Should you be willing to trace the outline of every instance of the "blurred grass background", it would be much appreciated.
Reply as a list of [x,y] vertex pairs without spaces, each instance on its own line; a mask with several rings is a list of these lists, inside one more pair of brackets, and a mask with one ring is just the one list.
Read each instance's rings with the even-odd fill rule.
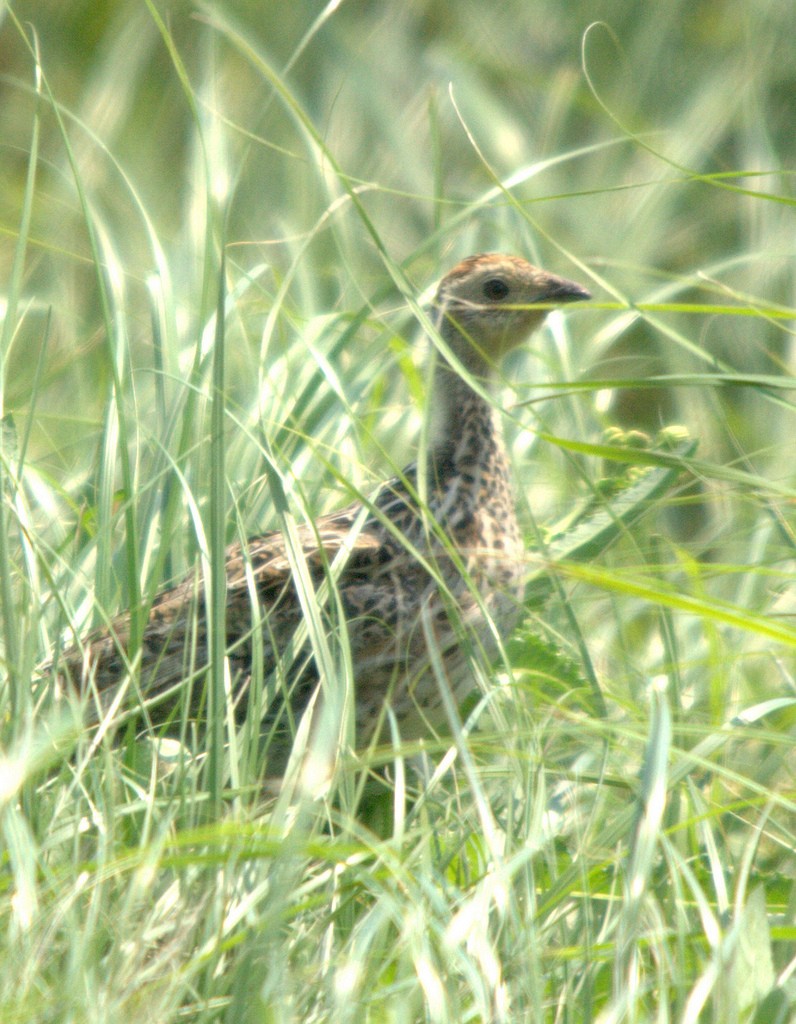
[[[789,0],[635,3],[521,2],[168,3],[36,0],[0,10],[0,299],[3,303],[2,391],[4,724],[0,768],[4,950],[0,995],[2,1021],[130,1020],[617,1021],[789,1021],[794,1011],[794,555],[793,366],[796,8]],[[548,662],[524,633],[515,646],[517,700],[497,709],[468,761],[435,748],[420,800],[403,802],[400,770],[383,829],[361,813],[364,767],[341,779],[327,802],[262,812],[255,763],[235,767],[224,821],[206,824],[201,774],[182,764],[165,782],[138,762],[138,744],[98,739],[61,711],[34,671],[60,640],[149,595],[195,562],[212,469],[210,380],[220,245],[227,257],[227,538],[275,526],[264,464],[273,459],[298,515],[318,515],[367,490],[410,457],[427,408],[422,344],[406,295],[423,295],[457,259],[483,249],[514,251],[589,286],[595,298],[506,366],[505,405],[525,525],[556,520],[602,475],[599,434],[607,424],[649,431],[678,421],[700,440],[687,485],[542,615]],[[595,719],[575,684],[594,672],[609,710]],[[553,385],[587,380],[606,385],[541,401]],[[588,445],[580,454],[538,439],[537,430]]]

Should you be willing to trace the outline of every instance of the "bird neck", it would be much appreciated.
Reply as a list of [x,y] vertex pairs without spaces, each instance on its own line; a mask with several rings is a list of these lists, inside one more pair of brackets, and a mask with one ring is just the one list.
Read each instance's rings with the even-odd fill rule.
[[510,478],[510,468],[503,439],[501,420],[489,396],[494,384],[494,373],[477,351],[455,329],[449,321],[440,327],[447,343],[457,359],[482,386],[478,391],[440,354],[435,365],[431,394],[435,431],[430,454],[431,477],[437,497],[436,516],[449,532],[458,536],[461,544],[501,551],[497,574],[502,580],[506,570],[513,579],[514,570],[505,559],[506,554],[519,558],[522,548]]
[[482,387],[477,391],[440,353],[435,364],[431,396],[434,420],[433,461],[438,482],[445,478],[456,481],[458,514],[452,517],[466,523],[478,508],[489,517],[492,504],[512,531],[514,519],[513,497],[509,481],[510,474],[501,421],[493,403],[487,399],[494,386],[494,372],[468,341],[458,332],[449,320],[440,326],[445,340],[458,360]]
[[[478,448],[491,448],[494,444],[502,450],[502,424],[491,403],[480,393],[476,392],[464,378],[441,359],[435,369],[431,394],[435,447],[453,448],[463,458],[469,458],[475,455]],[[492,390],[492,380],[488,377],[480,379],[487,394]]]
[[434,369],[431,396],[435,444],[434,449],[442,448],[453,455],[455,463],[467,463],[478,457],[505,461],[501,422],[493,406],[484,395],[489,395],[494,386],[494,372],[473,345],[458,329],[453,321],[440,315],[437,325],[446,343],[457,360],[481,386],[480,394],[448,361],[442,353],[438,354]]

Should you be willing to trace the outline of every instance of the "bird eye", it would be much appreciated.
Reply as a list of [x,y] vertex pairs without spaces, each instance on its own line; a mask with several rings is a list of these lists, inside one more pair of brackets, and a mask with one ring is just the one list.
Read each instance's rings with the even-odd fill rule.
[[492,300],[499,300],[505,298],[509,293],[510,289],[508,284],[502,278],[494,278],[486,281],[483,286],[483,293],[486,298]]

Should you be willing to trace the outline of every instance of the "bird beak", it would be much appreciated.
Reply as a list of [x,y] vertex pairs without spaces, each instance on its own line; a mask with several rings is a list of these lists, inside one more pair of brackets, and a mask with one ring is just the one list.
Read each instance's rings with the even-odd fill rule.
[[591,299],[591,293],[584,287],[572,281],[549,274],[547,285],[540,300],[545,302],[566,303]]

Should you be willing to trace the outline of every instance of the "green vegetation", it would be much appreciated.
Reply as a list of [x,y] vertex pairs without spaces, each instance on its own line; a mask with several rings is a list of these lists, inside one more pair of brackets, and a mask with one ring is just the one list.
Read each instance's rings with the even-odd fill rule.
[[[550,0],[279,3],[274,0],[30,0],[0,7],[0,643],[0,1020],[5,1024],[84,1022],[664,1022],[784,1024],[796,1016],[796,681],[794,314],[796,7],[790,0],[564,4]],[[59,695],[41,667],[57,650],[125,607],[138,616],[154,594],[197,562],[218,566],[226,541],[325,513],[370,489],[408,460],[429,419],[420,298],[458,258],[492,248],[515,252],[591,287],[594,302],[566,311],[505,367],[504,409],[534,574],[523,626],[450,735],[344,755],[323,788],[293,778],[276,801],[263,795],[255,722],[237,730],[220,714],[207,734],[182,721],[182,743],[169,746],[118,710],[90,729],[84,707]],[[646,515],[623,522],[581,562],[567,547],[573,508],[610,506],[637,477],[627,466],[674,464],[605,430],[654,432],[681,423],[699,444],[666,489],[648,489]],[[211,699],[223,705],[223,660],[215,659]]]

